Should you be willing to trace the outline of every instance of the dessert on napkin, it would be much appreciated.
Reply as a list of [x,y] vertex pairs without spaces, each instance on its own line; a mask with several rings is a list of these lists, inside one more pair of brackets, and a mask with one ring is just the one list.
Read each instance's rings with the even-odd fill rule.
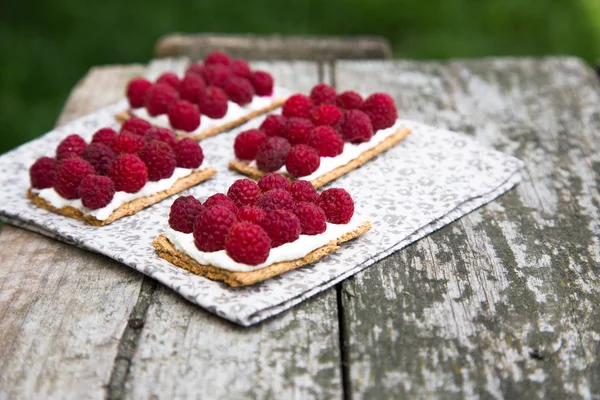
[[399,143],[410,133],[410,129],[403,128],[398,120],[398,115],[395,103],[392,97],[384,93],[373,93],[364,100],[357,92],[349,91],[337,94],[334,88],[326,84],[317,84],[311,91],[310,96],[295,94],[288,98],[283,105],[282,113],[268,115],[258,129],[252,129],[239,133],[234,144],[235,159],[229,163],[229,168],[256,179],[267,173],[277,171],[293,179],[301,178],[311,182],[314,187],[318,188],[360,166],[374,157]]
[[116,119],[122,122],[133,116],[147,120],[156,126],[173,129],[178,136],[187,137],[200,140],[231,129],[259,115],[279,107],[285,100],[285,90],[275,86],[272,76],[264,71],[252,71],[246,60],[236,59],[232,60],[227,54],[216,51],[209,54],[202,63],[190,64],[182,78],[173,72],[165,72],[153,82],[143,78],[134,78],[128,84],[125,92],[131,108],[116,115]]
[[213,280],[223,281],[232,286],[251,285],[314,262],[339,249],[340,244],[366,233],[371,227],[370,222],[354,214],[355,208],[353,200],[348,192],[339,188],[330,188],[319,194],[310,182],[301,180],[291,182],[280,174],[272,173],[263,176],[257,183],[247,178],[237,180],[228,188],[227,195],[217,192],[203,202],[191,196],[178,197],[172,205],[169,217],[169,229],[154,240],[153,245],[161,257],[180,267]]

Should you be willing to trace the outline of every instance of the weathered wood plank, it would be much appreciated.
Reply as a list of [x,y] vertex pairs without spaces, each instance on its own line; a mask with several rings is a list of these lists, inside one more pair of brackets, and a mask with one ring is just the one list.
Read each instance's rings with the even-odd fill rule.
[[579,60],[566,58],[541,60],[492,60],[446,63],[338,63],[336,81],[341,89],[384,90],[393,93],[405,117],[474,134],[479,141],[517,156],[527,163],[523,183],[510,193],[385,260],[344,283],[343,310],[351,391],[355,398],[461,397],[520,398],[600,397],[600,333],[599,230],[598,191],[600,87],[593,72]]

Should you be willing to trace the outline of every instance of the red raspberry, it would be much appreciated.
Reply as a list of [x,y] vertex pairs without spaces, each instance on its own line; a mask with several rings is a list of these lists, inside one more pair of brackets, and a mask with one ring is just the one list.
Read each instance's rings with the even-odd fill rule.
[[341,110],[337,107],[333,105],[329,104],[323,104],[317,108],[312,111],[311,120],[316,126],[320,126],[327,125],[332,127],[337,125],[343,114]]
[[206,209],[199,200],[192,196],[181,196],[175,200],[171,206],[168,223],[173,230],[185,233],[192,233],[193,231],[194,223],[198,215]]
[[271,172],[276,171],[284,165],[287,154],[292,147],[286,139],[279,137],[269,137],[264,143],[259,146],[256,156],[257,167],[264,172]]
[[320,165],[320,157],[318,152],[313,148],[303,144],[299,144],[292,147],[286,158],[286,168],[289,174],[296,178],[310,175],[318,169]]
[[328,126],[320,126],[313,129],[310,133],[307,140],[307,145],[315,149],[321,157],[334,157],[343,153],[344,141],[338,132],[334,129]]
[[107,175],[112,161],[116,157],[116,153],[108,146],[104,144],[100,143],[92,143],[87,146],[82,155],[83,159],[89,162],[95,169],[97,174],[102,175]]
[[204,203],[204,206],[207,208],[218,206],[224,207],[230,210],[235,214],[237,213],[237,207],[234,202],[234,201],[224,194],[220,193],[216,193],[208,197]]
[[202,92],[206,89],[206,85],[202,77],[192,73],[188,73],[190,74],[186,74],[180,85],[179,90],[180,97],[184,100],[186,100],[192,103],[196,103],[199,95]]
[[158,77],[156,81],[156,84],[163,84],[168,85],[175,89],[175,90],[179,90],[180,84],[181,82],[179,78],[175,73],[171,72],[165,72]]
[[200,113],[195,105],[185,100],[180,100],[173,105],[169,110],[168,115],[171,126],[175,129],[182,130],[186,132],[192,132],[200,126]]
[[87,145],[87,144],[83,138],[76,134],[73,134],[68,136],[60,142],[56,149],[56,159],[59,161],[74,157],[80,157]]
[[267,140],[267,136],[261,130],[255,129],[250,129],[238,134],[234,142],[234,150],[236,157],[241,160],[254,160],[256,156],[259,147]]
[[144,100],[144,105],[148,113],[152,116],[157,116],[162,114],[166,114],[170,106],[177,101],[179,96],[176,90],[171,86],[164,84],[155,84],[147,90]]
[[394,125],[398,117],[397,109],[394,100],[390,95],[383,93],[374,93],[367,98],[360,109],[369,116],[374,130],[376,131],[390,127]]
[[224,88],[226,81],[233,75],[228,67],[223,65],[218,64],[216,65],[209,65],[205,66],[204,70],[203,77],[205,81],[208,85],[215,86],[220,88]]
[[227,196],[234,201],[237,207],[248,205],[254,205],[261,196],[261,191],[257,183],[249,179],[239,179],[234,182],[228,189]]
[[138,108],[144,106],[144,99],[146,92],[153,84],[148,80],[143,78],[135,78],[130,80],[127,86],[126,91],[126,96],[128,99],[131,108]]
[[265,193],[260,197],[256,203],[257,206],[263,209],[268,212],[281,209],[288,210],[292,211],[295,207],[295,203],[291,195],[286,190],[280,189],[275,189],[269,191]]
[[226,115],[228,107],[228,98],[226,93],[221,89],[210,85],[205,91],[199,94],[198,100],[198,104],[201,114],[213,119],[218,119],[222,118]]
[[131,154],[136,153],[142,149],[144,145],[144,138],[138,135],[125,131],[124,131],[116,135],[111,144],[111,148],[118,154],[128,153]]
[[271,246],[271,240],[265,231],[259,226],[249,222],[240,222],[233,225],[226,236],[224,247],[228,255],[236,262],[249,265],[258,265],[265,262],[268,258]]
[[317,203],[319,199],[319,194],[313,186],[309,181],[301,180],[293,181],[287,190],[292,196],[296,202],[306,202]]
[[102,208],[108,205],[113,199],[115,192],[115,187],[113,182],[108,176],[88,175],[82,179],[78,189],[78,194],[82,201],[83,206],[89,209],[94,210]]
[[221,64],[226,66],[231,64],[231,59],[226,53],[219,51],[214,50],[216,51],[211,51],[205,58],[204,60],[204,64],[208,66],[209,65]]
[[57,163],[53,158],[47,157],[41,157],[34,162],[29,171],[30,175],[31,186],[36,189],[43,189],[52,187],[54,184],[56,176]]
[[102,128],[95,132],[92,138],[92,143],[101,143],[106,145],[109,146],[111,145],[112,141],[117,134],[116,131],[110,128]]
[[286,127],[288,119],[282,115],[274,114],[269,114],[261,124],[259,128],[261,130],[268,136],[276,136],[285,137]]
[[141,136],[145,136],[146,132],[153,126],[147,121],[139,118],[133,117],[123,123],[121,127],[120,132],[127,131]]
[[204,65],[201,63],[193,63],[188,66],[185,72],[186,75],[191,74],[198,75],[196,76],[202,77],[203,75],[204,69]]
[[78,190],[79,185],[84,177],[95,174],[94,167],[84,160],[80,158],[69,158],[60,163],[57,168],[56,177],[53,187],[60,196],[67,199],[76,199],[79,197]]
[[199,214],[195,221],[193,229],[193,234],[196,247],[201,251],[208,252],[214,252],[224,249],[225,239],[230,228],[236,221],[235,213],[225,207],[219,206],[214,206],[207,209],[203,212]]
[[286,190],[290,187],[290,182],[287,178],[282,175],[278,173],[269,173],[262,176],[258,182],[258,185],[262,192],[265,193],[271,190],[277,189],[281,189]]
[[140,159],[146,164],[149,181],[159,181],[159,180],[171,177],[176,166],[176,160],[171,147],[166,143],[158,141],[149,141],[139,153]]
[[245,221],[257,224],[260,224],[266,215],[266,213],[263,209],[253,205],[246,205],[248,206],[243,206],[238,209],[237,216],[237,221]]
[[327,222],[335,224],[345,224],[350,221],[354,213],[354,203],[350,195],[346,190],[339,188],[333,188],[325,190],[321,193],[318,204],[324,211],[327,217]]
[[177,140],[176,136],[171,129],[160,127],[154,127],[148,130],[144,138],[146,142],[150,141],[155,140],[161,141],[168,144],[173,148],[177,145]]
[[291,145],[301,144],[305,144],[307,140],[308,135],[314,127],[313,123],[309,120],[304,118],[291,117],[288,121],[286,125],[285,137],[289,141]]
[[252,73],[251,80],[253,86],[255,91],[258,96],[270,96],[273,94],[274,82],[273,77],[268,73],[264,71],[256,71]]
[[240,59],[236,59],[231,61],[229,67],[233,75],[241,77],[246,79],[250,79],[252,75],[251,69],[247,61]]
[[133,193],[137,192],[144,187],[148,179],[148,175],[147,168],[143,161],[136,155],[132,154],[122,154],[113,160],[109,172],[109,177],[114,181],[116,191],[123,191],[129,193]]
[[367,142],[373,137],[373,128],[370,119],[364,112],[357,110],[350,110],[345,113],[340,122],[339,129],[344,140],[353,143],[358,143]]
[[311,99],[307,96],[302,94],[294,94],[287,99],[282,108],[282,115],[288,117],[297,117],[310,119],[313,106]]
[[363,106],[363,100],[360,94],[354,91],[346,91],[336,96],[335,104],[342,109],[346,110],[359,109]]
[[230,100],[242,106],[251,103],[254,95],[254,89],[251,84],[247,79],[236,76],[231,76],[225,83],[224,87],[223,87]]
[[185,138],[179,141],[178,141],[174,148],[176,157],[177,167],[183,168],[194,169],[199,167],[202,163],[204,158],[202,149],[199,143],[189,138]]
[[301,233],[301,225],[299,219],[292,212],[285,210],[273,210],[275,211],[268,212],[266,217],[262,221],[261,226],[271,239],[271,246],[274,248],[286,243],[291,243],[298,239]]
[[302,234],[309,235],[316,235],[325,232],[326,228],[326,216],[324,210],[320,207],[310,202],[301,202],[296,205],[295,214],[298,218],[301,224]]
[[314,105],[318,106],[324,104],[331,104],[335,101],[336,97],[336,90],[329,85],[324,83],[316,84],[312,89],[310,93],[310,98]]

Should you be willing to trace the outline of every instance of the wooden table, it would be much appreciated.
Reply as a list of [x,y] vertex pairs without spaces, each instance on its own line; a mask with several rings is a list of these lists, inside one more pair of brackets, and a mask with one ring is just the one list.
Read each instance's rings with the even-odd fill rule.
[[[471,398],[600,398],[600,267],[598,174],[600,170],[600,86],[592,69],[574,57],[543,59],[496,59],[442,63],[409,61],[314,63],[274,62],[260,65],[271,70],[281,85],[306,92],[317,81],[331,82],[340,90],[387,91],[393,94],[404,117],[469,133],[482,143],[521,158],[527,165],[521,185],[504,196],[323,293],[270,320],[248,329],[235,326],[198,308],[166,288],[115,261],[6,225],[0,236],[0,397],[139,398],[412,398],[416,397]],[[59,119],[60,124],[119,99],[127,79],[144,71],[143,65],[96,67],[76,86]]]

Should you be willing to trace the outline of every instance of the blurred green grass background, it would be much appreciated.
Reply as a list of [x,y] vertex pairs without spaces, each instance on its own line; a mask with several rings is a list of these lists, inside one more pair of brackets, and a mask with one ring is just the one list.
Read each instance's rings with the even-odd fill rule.
[[171,1],[146,0],[89,2],[78,0],[2,0],[0,7],[0,154],[51,129],[70,90],[91,66],[103,64],[145,62],[152,58],[154,43],[161,35],[172,32],[203,32],[359,35],[364,34],[382,35],[391,41],[395,58],[442,59],[464,57],[568,54],[579,56],[591,63],[600,55],[600,0],[422,0],[418,2],[406,0],[266,0],[244,1],[239,0]]

